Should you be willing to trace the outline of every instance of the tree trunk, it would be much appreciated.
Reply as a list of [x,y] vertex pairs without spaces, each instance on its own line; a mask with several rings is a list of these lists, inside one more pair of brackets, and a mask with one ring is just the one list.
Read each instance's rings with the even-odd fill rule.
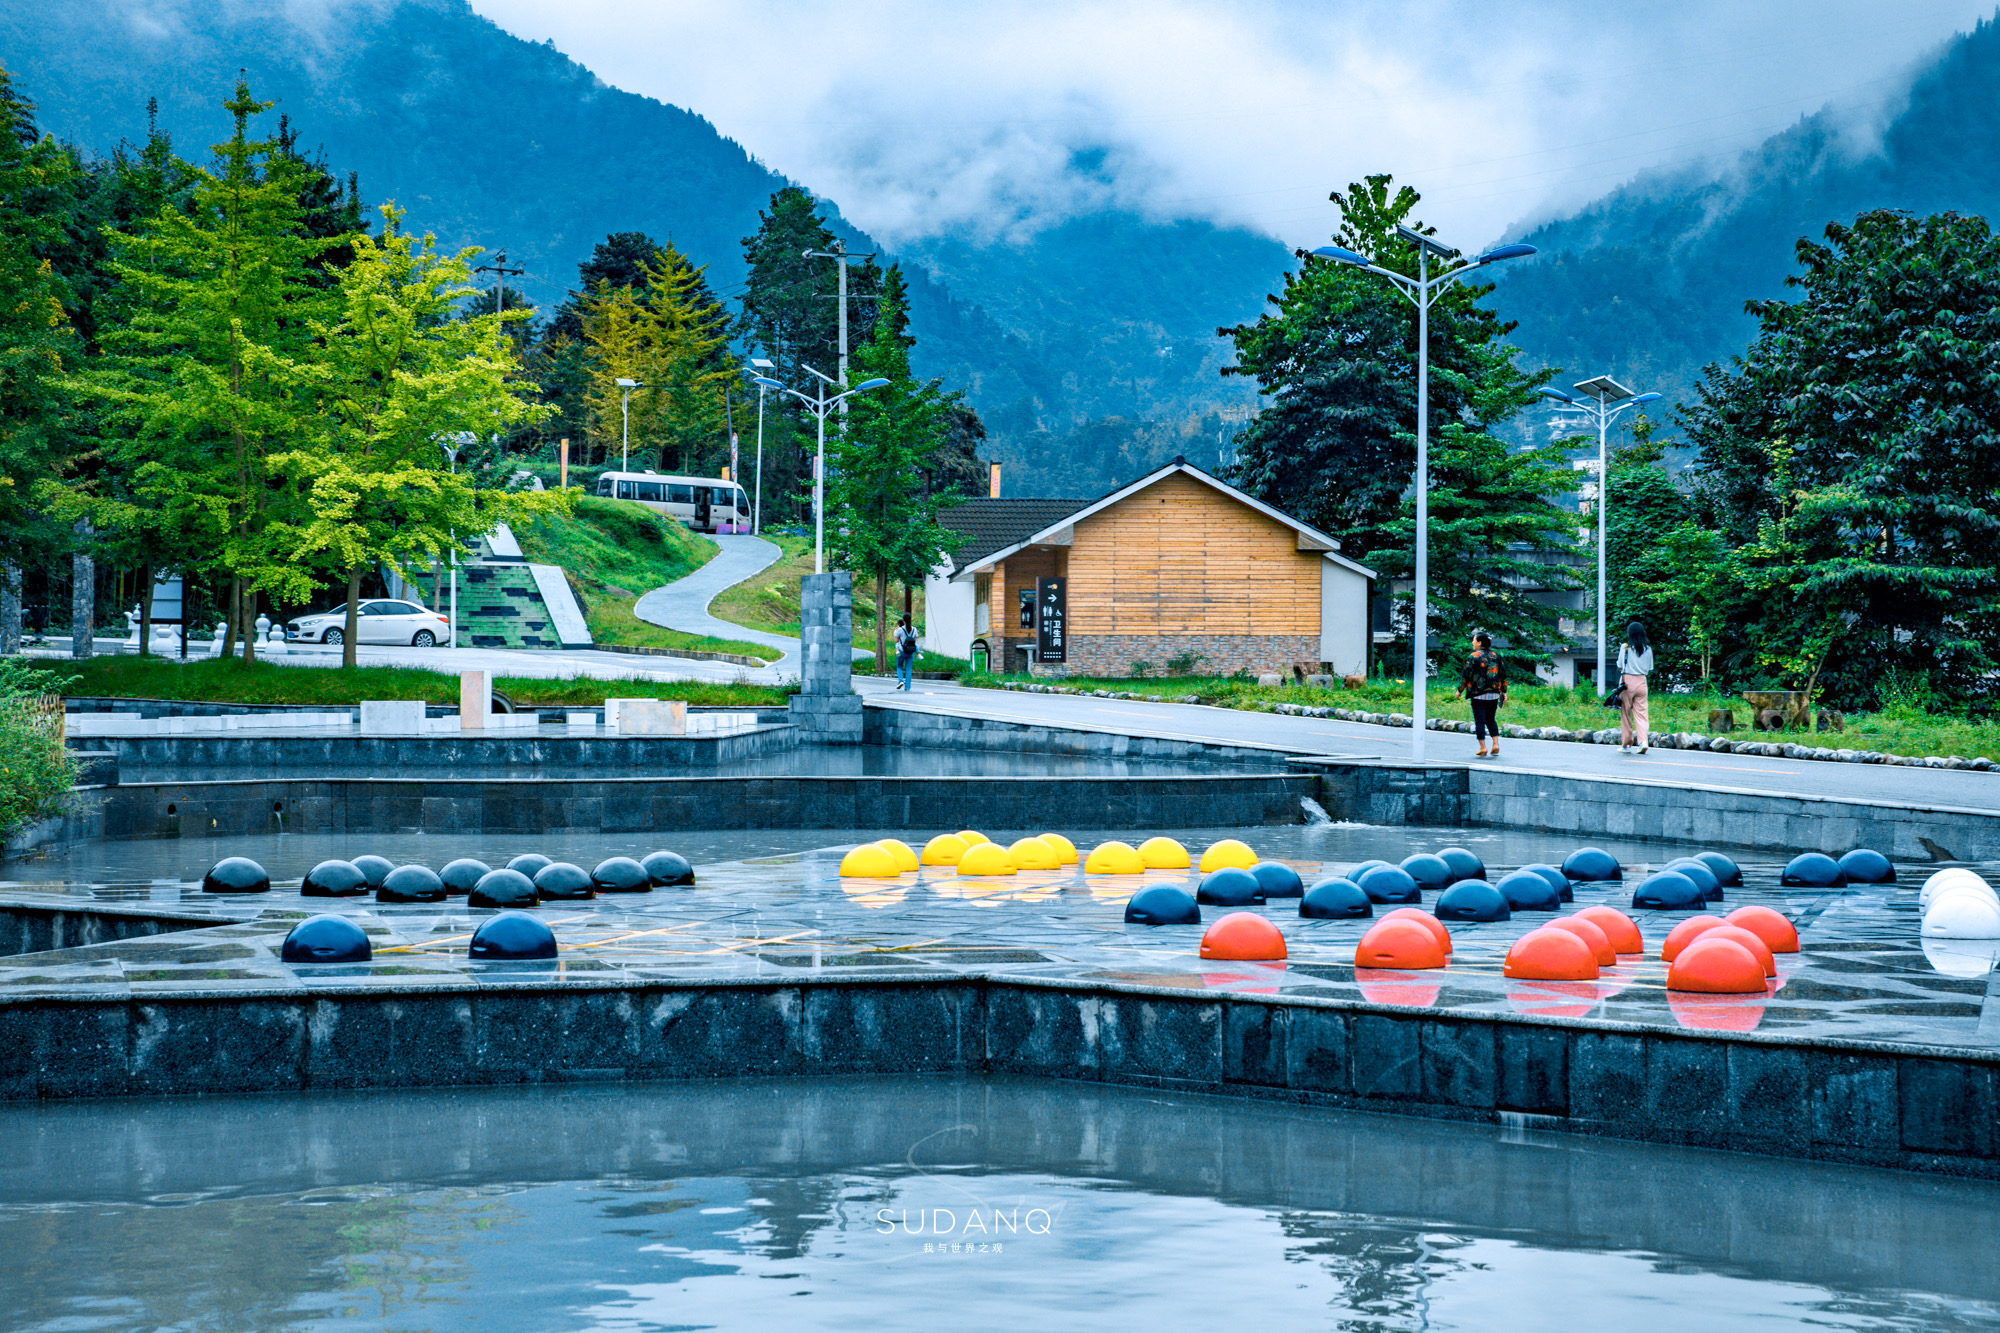
[[348,571],[345,625],[342,650],[342,668],[351,668],[357,666],[358,609],[359,593],[363,572],[359,565]]
[[254,623],[258,597],[258,593],[253,589],[246,589],[244,593],[242,616],[242,662],[245,667],[252,665],[256,659],[257,636]]
[[225,659],[233,655],[236,646],[239,626],[240,596],[241,581],[240,576],[233,576],[226,604],[223,643],[218,656]]
[[22,638],[21,571],[19,566],[10,562],[0,565],[0,657],[20,652]]
[[[94,654],[94,627],[96,566],[94,559],[87,551],[77,550],[72,558],[72,659],[87,660]],[[73,529],[78,537],[88,537],[92,529],[88,520],[79,520]]]
[[140,613],[139,632],[139,653],[142,657],[150,655],[153,602],[153,588],[152,565],[145,563],[139,568],[140,584],[138,601]]
[[886,570],[878,570],[875,583],[875,612],[876,674],[881,675],[889,674],[893,667],[887,660],[888,580]]

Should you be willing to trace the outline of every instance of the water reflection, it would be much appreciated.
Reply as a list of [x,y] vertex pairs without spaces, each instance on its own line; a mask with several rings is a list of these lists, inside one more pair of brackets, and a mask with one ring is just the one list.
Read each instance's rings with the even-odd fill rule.
[[1258,1326],[1362,1330],[1623,1327],[2000,1329],[2000,1276],[1986,1260],[1998,1186],[1956,1180],[1070,1084],[944,1079],[783,1081],[22,1106],[0,1109],[0,1326],[12,1329],[616,1329],[826,1327],[1228,1327],[1253,1310]]

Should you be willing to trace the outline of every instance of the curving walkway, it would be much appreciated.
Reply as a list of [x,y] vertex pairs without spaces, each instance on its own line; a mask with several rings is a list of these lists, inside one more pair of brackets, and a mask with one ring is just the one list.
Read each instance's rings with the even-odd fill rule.
[[[782,650],[785,656],[765,669],[796,676],[800,671],[799,639],[741,626],[710,615],[708,608],[717,595],[774,565],[782,556],[781,547],[760,537],[741,534],[714,534],[711,538],[721,550],[699,569],[681,579],[642,595],[633,608],[639,619],[673,630],[749,642]],[[873,658],[872,651],[855,649],[855,659]]]

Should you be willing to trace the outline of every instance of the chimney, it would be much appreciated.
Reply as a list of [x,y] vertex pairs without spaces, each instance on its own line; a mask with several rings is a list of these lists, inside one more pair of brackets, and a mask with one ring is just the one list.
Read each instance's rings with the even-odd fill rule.
[[990,465],[989,498],[999,498],[1001,493],[1001,464],[995,463]]

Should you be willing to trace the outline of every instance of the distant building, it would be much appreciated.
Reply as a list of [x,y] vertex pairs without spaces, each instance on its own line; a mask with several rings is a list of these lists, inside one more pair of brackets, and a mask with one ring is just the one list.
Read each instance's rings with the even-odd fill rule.
[[1347,675],[1366,673],[1370,640],[1369,593],[1375,572],[1340,555],[1338,541],[1179,459],[1097,500],[990,498],[970,501],[939,515],[962,539],[953,555],[926,580],[926,647],[962,659],[983,649],[995,669],[1058,675],[1130,675],[1139,661],[1160,675],[1175,667],[1198,674],[1288,672],[1295,663]]

